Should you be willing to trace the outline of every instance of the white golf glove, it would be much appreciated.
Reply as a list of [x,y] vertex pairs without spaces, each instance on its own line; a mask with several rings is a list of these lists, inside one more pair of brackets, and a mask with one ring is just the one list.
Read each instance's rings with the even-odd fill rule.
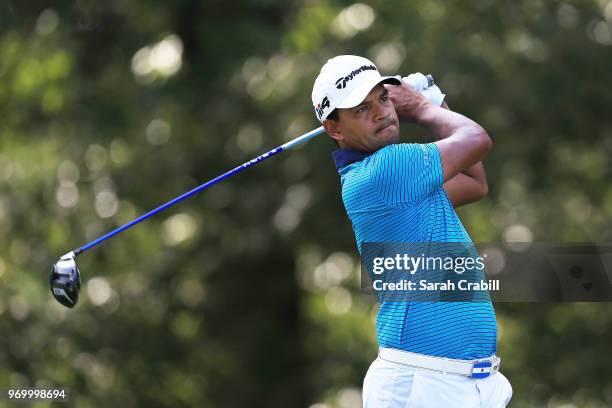
[[433,78],[430,74],[426,76],[421,73],[417,72],[402,78],[402,81],[418,92],[425,96],[428,101],[437,106],[440,106],[444,100],[445,96],[434,82]]

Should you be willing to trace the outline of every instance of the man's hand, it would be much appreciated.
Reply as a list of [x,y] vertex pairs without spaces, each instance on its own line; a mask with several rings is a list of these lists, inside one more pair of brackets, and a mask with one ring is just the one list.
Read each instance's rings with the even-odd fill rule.
[[472,120],[462,115],[432,104],[422,95],[406,84],[398,86],[385,85],[392,101],[400,118],[415,121],[420,125],[430,130],[438,140],[436,144],[441,154],[444,182],[448,181],[458,174],[465,171],[482,160],[491,148],[492,142],[487,133],[482,127]]
[[431,103],[437,106],[441,106],[444,102],[445,96],[440,89],[435,83],[431,75],[425,75],[419,72],[416,72],[402,78],[402,81],[421,94]]
[[419,113],[425,106],[430,104],[426,98],[423,95],[416,91],[404,82],[402,85],[385,85],[389,96],[394,105],[399,118],[414,122],[418,121]]

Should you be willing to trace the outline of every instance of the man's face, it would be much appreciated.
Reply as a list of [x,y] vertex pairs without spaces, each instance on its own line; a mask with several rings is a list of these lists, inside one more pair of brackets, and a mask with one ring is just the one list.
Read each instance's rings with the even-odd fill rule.
[[355,149],[367,152],[373,152],[387,145],[399,142],[399,125],[397,115],[393,103],[389,98],[388,93],[381,83],[375,87],[361,103],[353,108],[343,109],[337,109],[339,121],[326,120],[324,124],[330,136],[336,140],[341,148]]

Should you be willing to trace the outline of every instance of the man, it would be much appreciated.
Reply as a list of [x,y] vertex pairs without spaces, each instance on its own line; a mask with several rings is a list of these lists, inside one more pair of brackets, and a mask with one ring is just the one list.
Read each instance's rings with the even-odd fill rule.
[[[438,106],[442,99],[433,104],[422,95],[395,77],[382,77],[373,63],[362,57],[343,55],[329,60],[322,68],[313,88],[312,101],[318,118],[339,147],[334,153],[334,160],[341,178],[343,203],[352,224],[359,250],[362,256],[364,244],[385,242],[426,243],[472,242],[453,208],[479,199],[487,194],[487,186],[481,162],[493,144],[482,126],[464,116]],[[512,389],[508,381],[499,371],[499,359],[495,356],[497,331],[495,315],[491,302],[393,302],[382,300],[377,318],[378,358],[372,363],[364,380],[363,403],[366,408],[395,407],[505,407],[511,398]],[[431,131],[437,140],[427,144],[400,144],[398,116],[417,123]]]

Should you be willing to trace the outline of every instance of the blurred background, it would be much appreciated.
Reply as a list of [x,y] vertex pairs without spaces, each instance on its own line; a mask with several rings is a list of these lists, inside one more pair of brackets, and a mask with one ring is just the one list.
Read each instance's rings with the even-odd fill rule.
[[[331,153],[335,145],[324,135],[295,151],[275,157],[110,240],[78,259],[84,281],[79,305],[71,311],[53,301],[48,286],[49,267],[60,256],[242,162],[318,126],[309,100],[312,84],[322,64],[333,55],[351,53],[372,58],[384,74],[433,73],[452,108],[482,123],[494,140],[494,150],[485,162],[490,188],[489,198],[461,209],[459,214],[475,242],[602,242],[612,240],[612,171],[608,160],[612,151],[612,1],[377,0],[366,4],[332,0],[287,2],[274,0],[143,2],[77,0],[69,1],[0,2],[0,387],[53,386],[69,388],[74,407],[275,407],[346,408],[359,407],[362,379],[376,352],[374,299],[359,291],[359,261],[350,224],[344,213]],[[515,388],[512,407],[612,407],[612,305],[604,303],[496,303],[503,371]],[[420,130],[403,124],[403,141],[415,140]]]

